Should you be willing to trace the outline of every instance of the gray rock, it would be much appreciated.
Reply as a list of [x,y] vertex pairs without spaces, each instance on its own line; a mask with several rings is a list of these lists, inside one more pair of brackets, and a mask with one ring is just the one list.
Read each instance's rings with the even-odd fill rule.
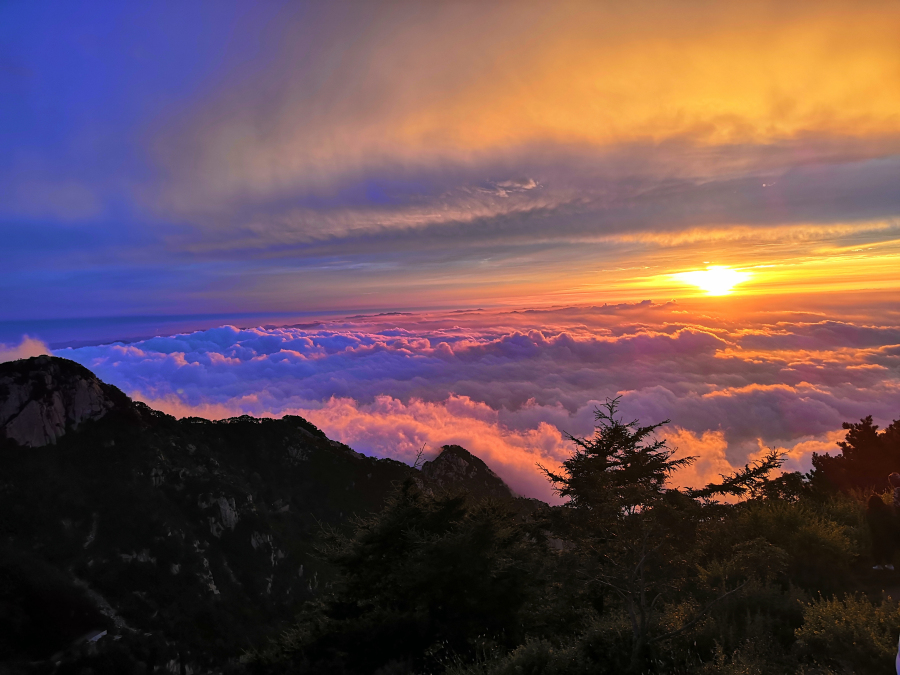
[[0,434],[22,446],[37,447],[54,444],[68,431],[76,429],[83,421],[99,419],[115,406],[114,398],[125,396],[113,387],[103,384],[88,370],[75,363],[54,357],[42,356],[0,364]]

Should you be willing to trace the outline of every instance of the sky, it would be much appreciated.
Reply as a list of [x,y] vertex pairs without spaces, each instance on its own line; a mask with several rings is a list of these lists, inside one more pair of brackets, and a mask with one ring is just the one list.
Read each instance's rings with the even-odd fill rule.
[[[522,491],[540,491],[528,466],[566,451],[565,433],[589,433],[593,405],[618,394],[631,414],[671,420],[682,447],[704,452],[709,472],[752,457],[763,444],[786,448],[800,467],[815,447],[833,447],[841,422],[871,413],[882,426],[900,416],[897,327],[900,321],[900,6],[896,2],[669,2],[312,2],[2,3],[0,22],[0,358],[50,351],[81,361],[130,394],[177,412],[280,414],[303,409],[327,431],[366,452],[406,458],[418,442],[434,447],[481,422],[494,454]],[[760,413],[745,418],[727,406],[752,394]]]

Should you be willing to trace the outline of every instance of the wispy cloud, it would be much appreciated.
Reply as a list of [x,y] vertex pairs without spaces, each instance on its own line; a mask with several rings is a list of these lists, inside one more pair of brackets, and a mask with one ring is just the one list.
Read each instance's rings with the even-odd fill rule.
[[769,3],[724,2],[716,5],[564,3],[551,8],[524,5],[511,12],[505,7],[434,3],[414,9],[402,3],[365,8],[334,3],[319,11],[284,17],[269,39],[271,66],[262,71],[254,63],[200,101],[182,131],[159,142],[162,160],[177,173],[168,199],[178,209],[211,209],[218,202],[315,190],[394,164],[418,169],[449,163],[483,164],[488,156],[536,143],[606,147],[648,141],[657,144],[682,138],[714,155],[716,147],[744,144],[764,146],[801,136],[854,137],[897,135],[898,92],[890,86],[897,63],[895,29],[900,18],[894,5],[796,4],[789,9]]
[[[892,3],[652,2],[580,2],[508,6],[448,2],[367,4],[337,2],[206,9],[198,5],[154,10],[94,5],[53,13],[26,4],[0,8],[9,24],[23,27],[9,45],[11,99],[0,163],[0,239],[15,252],[0,286],[0,304],[13,318],[158,313],[284,311],[524,303],[543,293],[570,303],[600,297],[614,301],[684,296],[684,289],[658,282],[702,265],[771,266],[786,270],[818,259],[821,268],[840,266],[842,288],[900,288],[900,266],[883,256],[900,250],[900,167],[899,10]],[[746,284],[746,292],[783,292],[794,284],[830,293],[829,273],[809,274],[809,267],[764,286]],[[647,275],[602,272],[627,268],[653,269]],[[855,260],[834,263],[838,252]]]

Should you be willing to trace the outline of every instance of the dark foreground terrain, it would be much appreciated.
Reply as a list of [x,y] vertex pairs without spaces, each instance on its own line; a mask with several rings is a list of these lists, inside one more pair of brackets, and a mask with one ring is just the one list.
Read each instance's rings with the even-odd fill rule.
[[0,421],[3,437],[0,454],[0,661],[40,672],[108,646],[110,652],[120,652],[121,667],[179,672],[188,663],[194,671],[228,663],[287,625],[305,601],[315,598],[329,582],[332,567],[314,549],[324,530],[381,509],[388,494],[408,477],[432,488],[465,486],[477,496],[513,499],[511,492],[482,462],[459,447],[451,447],[419,471],[394,460],[366,457],[330,439],[303,418],[287,416],[279,420],[244,417],[215,422],[197,418],[179,420],[132,401],[79,365],[59,358],[41,357],[0,365]]
[[[77,364],[48,356],[0,365],[0,673],[443,673],[548,675],[558,673],[891,673],[900,625],[897,572],[873,569],[873,543],[889,557],[900,535],[885,477],[900,466],[900,423],[880,431],[868,419],[846,426],[847,438],[835,456],[816,456],[811,474],[776,474],[782,459],[774,453],[715,484],[692,490],[670,490],[667,479],[683,465],[660,439],[660,426],[620,420],[613,400],[599,412],[595,437],[573,440],[573,453],[560,472],[546,475],[568,504],[559,508],[517,497],[484,463],[460,447],[450,446],[420,468],[359,455],[301,418],[176,419],[132,401]],[[865,502],[874,489],[885,504],[887,517],[866,517]]]

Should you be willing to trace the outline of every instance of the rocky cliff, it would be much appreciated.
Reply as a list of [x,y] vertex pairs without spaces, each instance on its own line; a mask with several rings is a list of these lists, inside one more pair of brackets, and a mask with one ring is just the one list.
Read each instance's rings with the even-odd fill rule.
[[37,447],[55,443],[68,431],[76,429],[85,421],[99,419],[117,405],[127,405],[127,399],[119,390],[103,383],[85,368],[73,362],[47,356],[38,357],[0,364],[0,435],[25,447]]

